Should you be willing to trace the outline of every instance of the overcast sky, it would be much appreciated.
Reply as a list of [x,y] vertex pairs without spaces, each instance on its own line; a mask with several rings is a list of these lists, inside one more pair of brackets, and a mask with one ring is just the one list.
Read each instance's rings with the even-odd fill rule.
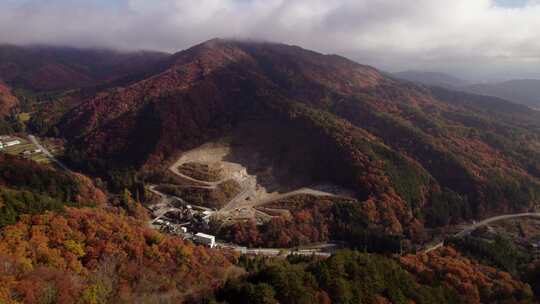
[[149,49],[174,52],[214,37],[252,38],[294,44],[326,53],[337,53],[357,61],[389,71],[416,69],[449,72],[459,76],[477,80],[519,78],[540,78],[540,0],[0,0],[0,42],[18,44],[49,44],[88,47],[107,47],[123,49]]

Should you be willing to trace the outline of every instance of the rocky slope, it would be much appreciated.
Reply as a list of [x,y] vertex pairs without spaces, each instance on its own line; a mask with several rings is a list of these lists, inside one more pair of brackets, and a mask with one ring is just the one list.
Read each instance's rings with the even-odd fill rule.
[[538,79],[515,79],[499,82],[493,82],[475,83],[458,78],[444,73],[417,71],[405,71],[391,74],[395,78],[429,86],[435,86],[455,90],[488,96],[492,96],[528,106],[537,110],[540,106],[540,92],[538,89],[540,82]]

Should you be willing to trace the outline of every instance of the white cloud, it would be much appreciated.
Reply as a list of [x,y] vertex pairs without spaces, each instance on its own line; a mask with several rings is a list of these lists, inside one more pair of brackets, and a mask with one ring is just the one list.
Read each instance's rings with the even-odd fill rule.
[[101,46],[125,49],[154,49],[175,51],[214,37],[256,38],[295,44],[325,52],[339,53],[387,69],[421,68],[440,69],[478,76],[506,73],[534,73],[540,66],[540,1],[529,1],[524,7],[501,7],[493,0],[412,0],[408,1],[390,0],[138,0],[85,1],[81,0],[28,0],[22,1],[8,0],[0,5],[0,41],[18,44],[39,43],[73,45],[86,47]]

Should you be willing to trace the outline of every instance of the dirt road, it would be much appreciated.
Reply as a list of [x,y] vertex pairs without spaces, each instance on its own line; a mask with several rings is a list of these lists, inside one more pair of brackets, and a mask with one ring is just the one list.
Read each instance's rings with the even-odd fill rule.
[[[226,146],[220,145],[207,144],[197,148],[186,152],[168,169],[173,173],[182,178],[198,185],[191,187],[207,189],[214,189],[221,183],[227,180],[235,180],[241,187],[240,192],[221,208],[218,212],[225,213],[242,208],[251,208],[271,203],[294,195],[307,194],[317,196],[336,196],[335,194],[306,187],[284,193],[268,193],[265,188],[259,185],[256,176],[247,173],[247,168],[240,164],[224,161],[224,159],[230,152],[230,148]],[[208,164],[221,169],[221,173],[222,179],[214,182],[199,180],[186,175],[180,172],[178,168],[184,164],[190,162],[196,162]]]

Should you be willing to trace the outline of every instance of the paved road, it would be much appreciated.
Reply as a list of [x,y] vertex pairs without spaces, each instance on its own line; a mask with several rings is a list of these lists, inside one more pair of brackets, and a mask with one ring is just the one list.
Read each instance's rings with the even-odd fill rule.
[[243,254],[254,255],[259,255],[272,257],[294,255],[313,256],[317,256],[326,258],[331,256],[331,253],[322,251],[322,250],[336,248],[337,244],[329,243],[321,244],[309,249],[298,249],[276,248],[249,248],[232,244],[221,243],[217,242],[216,245],[222,248],[228,248]]
[[283,256],[296,255],[309,256],[330,257],[332,253],[312,250],[300,250],[296,251],[294,250],[266,248],[262,248],[258,249],[247,249],[243,253],[245,254],[269,256]]
[[[486,219],[466,227],[461,231],[455,234],[454,237],[460,238],[468,235],[477,229],[481,227],[489,224],[495,222],[503,220],[518,218],[527,217],[533,217],[540,218],[540,213],[532,213],[522,213],[502,215],[496,216]],[[441,247],[444,245],[444,241],[431,245],[424,250],[423,253],[428,253]]]
[[444,246],[444,242],[441,242],[437,243],[429,247],[422,252],[427,253],[428,253],[435,250],[440,248]]
[[455,237],[461,237],[465,236],[469,234],[478,228],[489,224],[490,223],[502,220],[517,218],[526,217],[535,217],[540,218],[540,213],[519,213],[517,214],[500,215],[486,219],[474,224],[467,227],[463,230],[455,235]]
[[55,157],[50,151],[40,144],[36,137],[32,135],[28,135],[29,140],[39,149],[41,149],[44,154],[48,157],[56,164],[65,171],[72,172],[72,171]]

